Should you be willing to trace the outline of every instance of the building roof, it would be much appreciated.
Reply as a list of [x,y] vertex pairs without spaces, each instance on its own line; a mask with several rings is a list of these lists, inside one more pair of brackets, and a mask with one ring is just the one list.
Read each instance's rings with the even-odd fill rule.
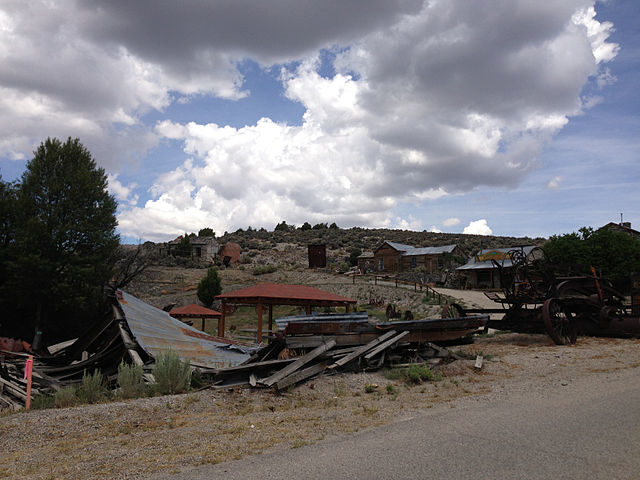
[[634,230],[636,229],[631,228],[631,222],[625,222],[617,223],[611,222],[598,229],[599,230],[606,228],[617,231],[628,233],[637,238],[640,238],[640,231]]
[[284,301],[291,300],[298,302],[319,302],[323,304],[330,303],[340,305],[357,303],[356,300],[344,297],[322,290],[307,286],[269,283],[266,283],[230,292],[217,296],[216,299],[223,299],[229,301],[245,301],[261,299]]
[[445,253],[451,253],[456,248],[456,244],[443,246],[429,247],[421,247],[419,248],[404,244],[389,241],[385,241],[374,251],[376,251],[386,244],[398,252],[402,252],[402,256],[431,255],[439,255]]
[[161,353],[171,350],[184,359],[188,359],[192,365],[213,368],[239,364],[248,359],[252,350],[228,339],[212,336],[198,330],[172,317],[166,312],[150,305],[123,291],[118,291],[117,298],[127,324],[137,343],[150,355],[155,357]]
[[510,251],[522,248],[524,255],[529,255],[536,246],[530,245],[528,246],[501,248],[490,248],[481,250],[466,264],[455,269],[461,271],[485,269],[493,269],[497,268],[492,260],[494,260],[499,263],[504,267],[508,268],[512,266],[512,262],[509,256],[507,255]]
[[413,248],[410,250],[404,252],[401,256],[431,255],[440,255],[444,253],[449,253],[453,252],[457,245],[453,244],[451,245],[439,246],[433,247]]
[[220,317],[221,313],[217,311],[195,304],[188,305],[174,308],[169,312],[170,315],[176,317],[196,317],[201,318],[205,317],[207,318]]
[[377,248],[376,247],[376,251],[381,248],[385,244],[396,250],[401,252],[405,252],[409,250],[413,250],[415,247],[409,245],[393,242],[387,241],[385,240],[381,246]]

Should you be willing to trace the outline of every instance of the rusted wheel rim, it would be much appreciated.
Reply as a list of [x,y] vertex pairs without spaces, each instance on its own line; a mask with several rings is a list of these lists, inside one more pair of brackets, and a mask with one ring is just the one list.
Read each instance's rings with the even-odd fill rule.
[[571,313],[564,310],[557,299],[553,298],[545,301],[542,310],[542,314],[546,330],[554,342],[558,345],[575,344],[577,338],[577,334],[574,322]]

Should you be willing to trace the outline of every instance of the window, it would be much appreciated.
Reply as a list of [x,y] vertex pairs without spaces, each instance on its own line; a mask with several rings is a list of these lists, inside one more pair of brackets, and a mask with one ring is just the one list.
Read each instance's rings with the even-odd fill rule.
[[378,269],[379,271],[383,271],[384,265],[383,259],[381,257],[378,262]]
[[414,269],[417,267],[417,259],[415,256],[411,258],[411,268]]

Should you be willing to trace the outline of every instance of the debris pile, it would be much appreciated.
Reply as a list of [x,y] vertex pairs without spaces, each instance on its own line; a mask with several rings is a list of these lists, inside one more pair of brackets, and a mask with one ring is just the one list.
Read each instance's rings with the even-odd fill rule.
[[425,363],[436,364],[458,358],[450,351],[434,342],[450,342],[462,339],[484,327],[487,321],[486,314],[462,318],[392,322],[376,324],[370,323],[365,313],[338,315],[318,315],[287,317],[275,320],[279,327],[284,327],[284,333],[278,336],[268,345],[255,352],[244,364],[228,368],[210,370],[202,373],[212,375],[214,384],[221,386],[247,383],[254,387],[271,387],[282,390],[322,373],[327,374],[343,371],[359,371],[379,369],[384,366],[406,366]]

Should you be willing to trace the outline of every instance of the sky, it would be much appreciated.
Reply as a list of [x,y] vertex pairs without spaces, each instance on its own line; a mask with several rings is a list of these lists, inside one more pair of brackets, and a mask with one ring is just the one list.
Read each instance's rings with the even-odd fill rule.
[[4,181],[19,180],[36,147],[48,137],[79,138],[108,175],[110,192],[118,199],[118,230],[124,242],[164,241],[210,226],[218,235],[247,227],[272,229],[283,220],[290,225],[334,223],[341,227],[396,228],[422,231],[544,237],[625,220],[640,228],[640,3],[636,0],[485,0],[476,3],[463,0],[216,0],[136,0],[3,0],[0,4],[0,174]]

